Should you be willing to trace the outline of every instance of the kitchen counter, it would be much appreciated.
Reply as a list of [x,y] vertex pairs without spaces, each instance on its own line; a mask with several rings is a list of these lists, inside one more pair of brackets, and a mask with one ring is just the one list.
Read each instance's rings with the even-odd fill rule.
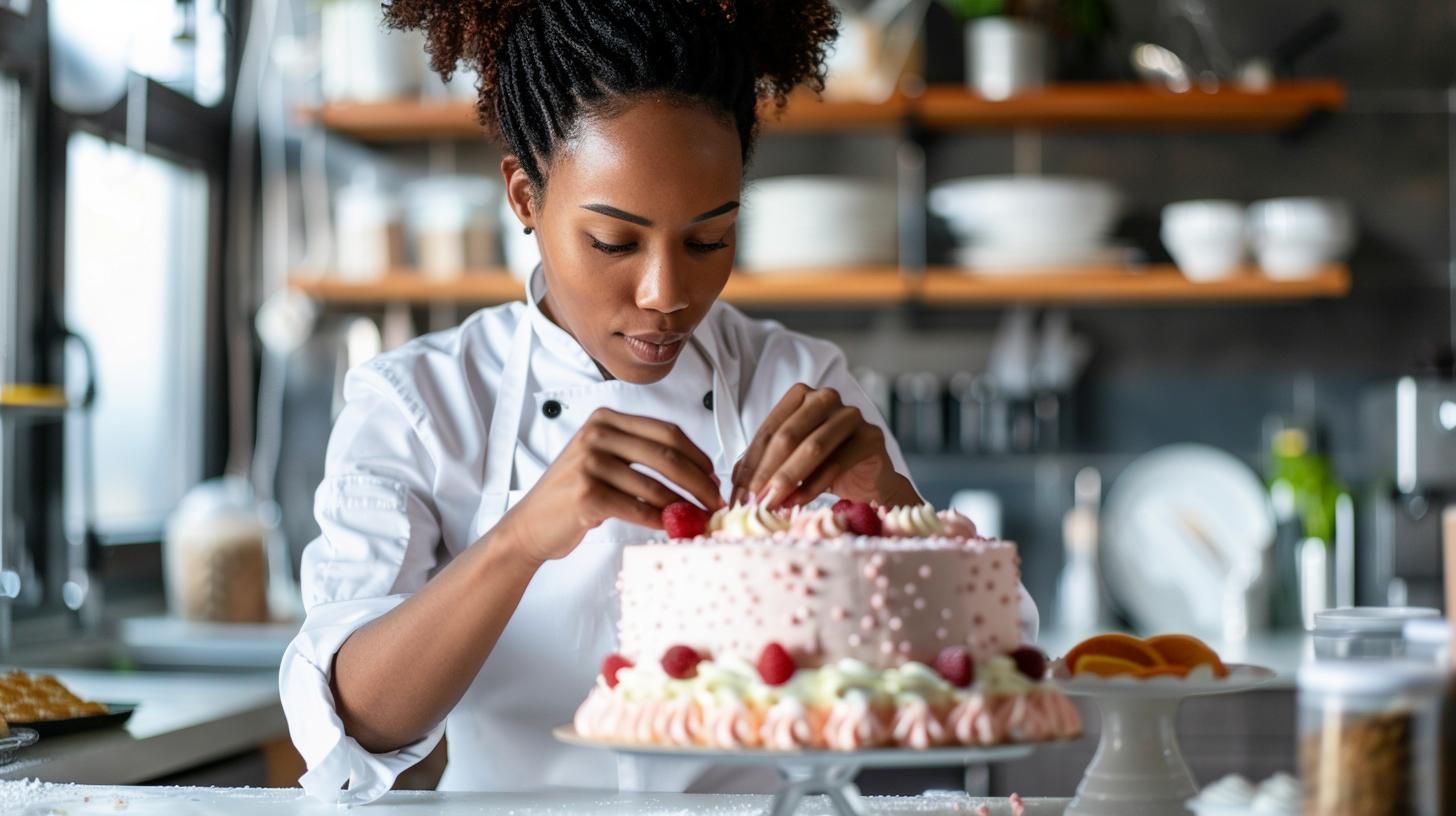
[[[0,781],[0,812],[47,816],[58,811],[70,816],[125,813],[131,816],[200,816],[225,812],[233,816],[308,816],[339,813],[339,807],[303,797],[298,789],[269,789],[100,787]],[[678,816],[708,812],[716,816],[759,816],[767,812],[770,801],[768,796],[688,794],[631,794],[559,791],[527,794],[392,792],[374,804],[355,811],[364,816],[398,816],[402,814],[438,814],[445,816],[566,816],[573,814],[604,816]],[[868,798],[870,814],[930,816],[974,813],[977,806],[985,802],[995,816],[1006,816],[1012,812],[1006,799],[974,799],[963,794],[934,794],[918,797]],[[1066,810],[1066,799],[1026,799],[1026,816],[1056,816]],[[824,799],[815,799],[800,807],[800,816],[823,816],[830,812]]]
[[80,696],[105,702],[139,704],[127,725],[62,736],[46,737],[19,753],[15,761],[0,767],[0,780],[33,779],[48,781],[111,785],[137,784],[253,749],[287,734],[275,672],[252,672],[227,675],[147,672],[123,673],[105,671],[61,670],[51,671]]

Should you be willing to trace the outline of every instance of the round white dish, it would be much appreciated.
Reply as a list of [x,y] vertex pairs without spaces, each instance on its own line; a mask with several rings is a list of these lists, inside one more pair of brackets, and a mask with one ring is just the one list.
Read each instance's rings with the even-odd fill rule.
[[934,187],[929,194],[929,210],[947,221],[960,243],[979,245],[1035,245],[1048,243],[1069,246],[1097,247],[1104,243],[1121,213],[1122,197],[1111,184],[1096,178],[1042,176],[981,176],[948,181]]
[[1163,209],[1160,232],[1162,242],[1185,277],[1194,282],[1208,282],[1226,279],[1237,273],[1245,255],[1245,208],[1240,202],[1225,200],[1194,200],[1169,204]]
[[1136,460],[1113,482],[1104,508],[1102,568],[1112,594],[1138,628],[1150,631],[1178,631],[1217,639],[1223,636],[1230,600],[1244,601],[1239,592],[1257,576],[1276,528],[1264,484],[1245,463],[1220,448],[1185,443],[1158,449]]
[[864,265],[887,265],[896,262],[898,222],[894,186],[869,179],[827,176],[788,176],[758,180],[747,185],[738,224],[736,261],[741,269],[807,269]]
[[1248,208],[1246,224],[1247,235],[1265,275],[1278,280],[1304,279],[1316,274],[1321,266],[1344,258],[1353,247],[1356,231],[1353,211],[1347,202],[1334,198],[1290,197],[1253,202]]

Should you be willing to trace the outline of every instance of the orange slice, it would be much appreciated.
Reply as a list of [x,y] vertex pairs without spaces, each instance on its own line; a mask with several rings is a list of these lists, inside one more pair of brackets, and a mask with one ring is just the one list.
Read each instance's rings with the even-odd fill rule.
[[1192,670],[1191,667],[1182,665],[1163,665],[1165,666],[1148,667],[1142,668],[1137,671],[1135,676],[1139,678],[1149,678],[1163,676],[1167,676],[1186,677],[1188,673]]
[[1072,667],[1075,671],[1080,659],[1085,656],[1096,655],[1115,658],[1132,663],[1140,667],[1159,666],[1168,662],[1155,650],[1139,638],[1119,633],[1110,633],[1091,637],[1074,646],[1064,657],[1064,664]]
[[1167,663],[1185,666],[1191,668],[1204,665],[1210,666],[1216,677],[1227,677],[1228,671],[1216,652],[1200,639],[1186,634],[1166,634],[1145,639],[1145,643],[1160,655]]
[[1073,674],[1091,674],[1104,677],[1111,677],[1121,675],[1128,675],[1137,676],[1140,671],[1148,668],[1138,663],[1117,657],[1099,654],[1084,654],[1078,658],[1073,665]]

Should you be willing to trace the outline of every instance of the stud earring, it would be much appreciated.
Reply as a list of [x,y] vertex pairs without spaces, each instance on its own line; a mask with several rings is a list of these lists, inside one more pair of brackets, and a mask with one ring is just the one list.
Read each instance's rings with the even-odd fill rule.
[[523,228],[524,235],[530,235],[534,232],[533,227],[527,226]]

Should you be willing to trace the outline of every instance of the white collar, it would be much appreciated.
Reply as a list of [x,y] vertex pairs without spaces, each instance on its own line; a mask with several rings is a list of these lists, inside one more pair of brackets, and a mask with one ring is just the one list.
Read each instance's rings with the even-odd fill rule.
[[531,273],[527,289],[528,317],[532,322],[534,331],[542,346],[571,367],[590,377],[600,380],[604,379],[596,362],[573,336],[550,319],[539,306],[547,291],[542,267],[538,264]]

